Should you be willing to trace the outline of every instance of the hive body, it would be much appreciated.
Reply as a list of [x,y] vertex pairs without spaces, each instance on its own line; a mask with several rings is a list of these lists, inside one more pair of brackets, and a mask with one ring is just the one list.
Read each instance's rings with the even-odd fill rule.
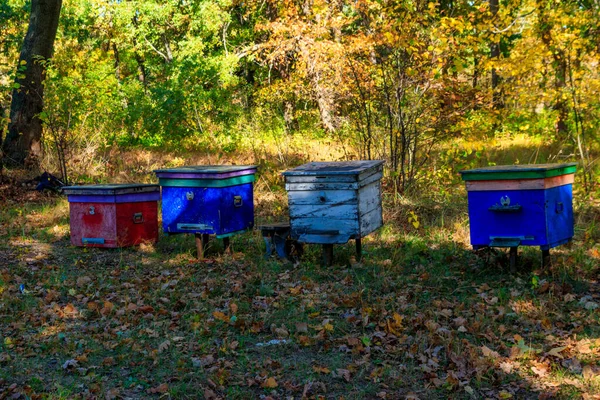
[[63,188],[64,193],[68,195],[70,210],[71,244],[78,246],[85,246],[115,248],[135,245],[145,242],[156,242],[158,238],[158,209],[157,202],[160,196],[159,185],[127,184],[118,185],[97,185],[71,186]]
[[360,239],[382,226],[381,187],[380,180],[382,176],[383,161],[353,161],[349,162],[312,162],[284,172],[288,196],[291,231],[291,236],[301,242],[321,244],[340,244],[352,239]]
[[576,164],[544,164],[540,165],[503,166],[461,171],[463,178],[467,183],[471,242],[475,249],[488,246],[499,247],[514,247],[519,245],[538,246],[544,251],[569,241],[574,236],[573,221],[572,188]]
[[253,186],[256,170],[256,166],[195,166],[160,170],[156,171],[162,190],[162,210],[163,230],[169,234],[180,233],[214,234],[218,237],[227,237],[252,228],[254,223]]

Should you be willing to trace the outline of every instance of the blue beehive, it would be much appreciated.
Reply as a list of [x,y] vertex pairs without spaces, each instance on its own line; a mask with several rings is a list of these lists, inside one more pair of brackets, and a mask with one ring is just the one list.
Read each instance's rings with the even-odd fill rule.
[[332,249],[331,245],[345,243],[352,239],[357,240],[357,251],[360,258],[360,239],[382,226],[381,188],[380,181],[382,176],[383,160],[372,161],[324,162],[312,162],[284,172],[288,195],[291,231],[291,237],[303,243],[314,243],[324,245],[324,264],[331,264]]
[[178,233],[214,234],[219,238],[225,238],[252,228],[254,223],[253,186],[256,170],[256,166],[195,166],[155,170],[162,190],[162,219],[164,232],[171,234]]
[[564,164],[519,165],[511,166],[498,166],[461,171],[462,177],[466,182],[468,194],[471,243],[475,249],[489,246],[494,247],[508,247],[516,249],[518,245],[538,246],[545,252],[552,248],[571,240],[574,230],[573,225],[572,185],[576,168],[576,163]]

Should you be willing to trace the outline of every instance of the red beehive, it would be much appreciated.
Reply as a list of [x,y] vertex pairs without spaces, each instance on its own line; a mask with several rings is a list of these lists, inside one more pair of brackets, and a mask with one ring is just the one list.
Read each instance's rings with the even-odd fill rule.
[[71,243],[76,246],[84,246],[113,248],[131,246],[146,242],[156,242],[158,238],[158,211],[157,202],[160,197],[160,189],[158,185],[146,184],[112,184],[102,185],[69,186],[62,189],[68,196],[70,211]]

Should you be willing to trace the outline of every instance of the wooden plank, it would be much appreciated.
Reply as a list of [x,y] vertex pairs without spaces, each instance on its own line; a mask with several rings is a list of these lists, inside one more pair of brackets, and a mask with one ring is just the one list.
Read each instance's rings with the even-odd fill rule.
[[377,172],[379,173],[374,174],[363,180],[359,182],[359,188],[361,188],[370,185],[371,183],[380,181],[383,175],[382,172]]
[[299,176],[285,176],[285,183],[350,183],[358,181],[358,175],[301,175]]
[[358,234],[358,220],[323,218],[290,218],[293,236],[298,236],[302,234],[309,234],[320,231],[327,232],[333,232],[337,231],[339,235],[345,235],[350,236]]
[[285,176],[313,175],[359,175],[363,172],[370,169],[376,168],[385,162],[382,160],[361,160],[359,161],[324,162],[312,162],[302,165],[291,170],[286,171],[282,174]]
[[357,204],[357,190],[329,190],[319,191],[309,190],[307,191],[290,191],[288,194],[288,203],[291,209],[294,205],[322,204],[336,205],[349,204]]
[[380,165],[361,172],[360,174],[349,175],[329,174],[327,171],[320,175],[291,175],[285,176],[285,182],[288,183],[348,183],[364,181],[372,176],[382,172],[384,166]]
[[574,183],[574,174],[568,174],[547,178],[529,179],[505,180],[466,181],[466,185],[467,191],[489,191],[512,190],[542,190]]
[[342,205],[320,204],[317,205],[299,205],[291,206],[289,210],[290,218],[317,218],[348,219],[358,220],[358,209],[357,205]]
[[382,212],[381,206],[361,216],[360,221],[360,236],[363,237],[374,231],[379,228],[383,225]]
[[326,235],[304,234],[299,235],[294,237],[299,243],[318,244],[342,244],[347,243],[350,239],[354,238],[354,235],[342,234],[344,235]]
[[363,181],[370,177],[370,176],[374,175],[378,173],[382,173],[383,171],[383,163],[379,165],[378,165],[374,168],[367,170],[363,172],[359,175],[359,181]]
[[380,181],[376,181],[364,187],[359,190],[359,215],[361,216],[377,208],[381,208],[382,201],[381,196],[381,188]]
[[286,191],[311,191],[334,190],[356,190],[360,187],[358,181],[353,183],[286,183],[285,186]]
[[334,190],[356,190],[360,188],[368,185],[373,182],[380,180],[382,176],[382,172],[377,172],[379,173],[374,174],[360,182],[348,183],[286,183],[284,188],[288,191],[311,191]]

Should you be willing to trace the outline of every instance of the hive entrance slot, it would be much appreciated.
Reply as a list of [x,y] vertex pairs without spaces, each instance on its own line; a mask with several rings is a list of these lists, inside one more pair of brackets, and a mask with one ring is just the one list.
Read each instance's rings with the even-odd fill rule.
[[491,238],[490,247],[504,247],[504,248],[508,247],[512,248],[513,247],[518,247],[521,243],[521,238],[514,238],[499,237],[495,238]]

